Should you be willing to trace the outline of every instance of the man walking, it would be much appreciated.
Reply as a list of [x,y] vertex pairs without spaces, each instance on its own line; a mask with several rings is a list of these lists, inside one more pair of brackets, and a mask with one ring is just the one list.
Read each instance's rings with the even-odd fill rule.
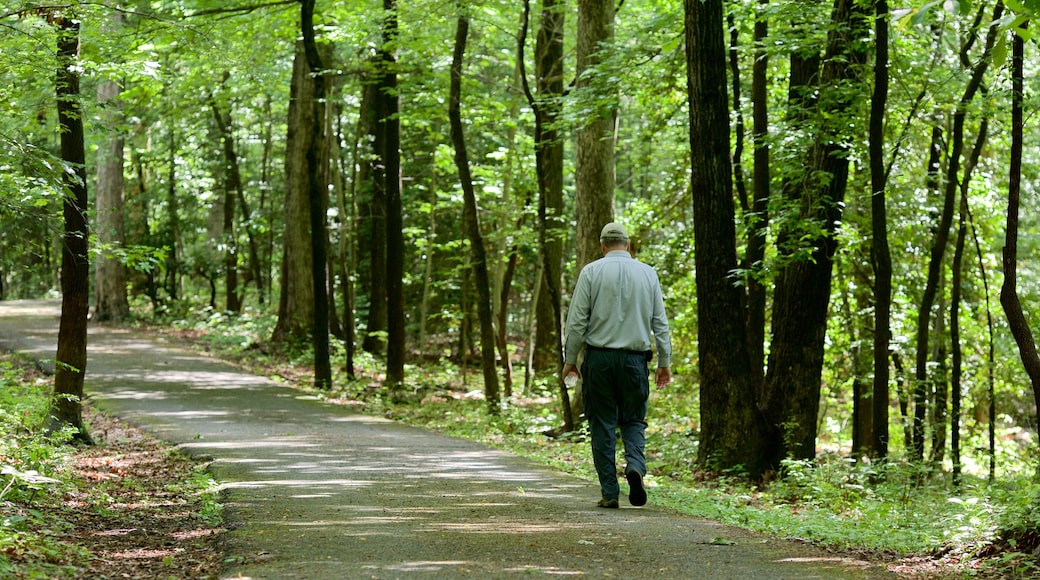
[[[646,473],[646,462],[644,453],[647,404],[649,393],[649,363],[652,357],[651,340],[655,341],[657,349],[656,385],[660,388],[670,383],[671,343],[658,274],[653,268],[634,259],[629,252],[629,238],[623,227],[611,222],[601,230],[600,243],[604,257],[585,266],[580,273],[567,315],[563,377],[575,374],[581,378],[585,414],[590,424],[593,458],[601,489],[599,507],[618,508],[619,487],[616,464],[616,429],[620,428],[626,462],[625,475],[630,486],[629,501],[634,506],[645,505],[647,497],[643,479]],[[587,351],[579,373],[576,364],[582,345]]]

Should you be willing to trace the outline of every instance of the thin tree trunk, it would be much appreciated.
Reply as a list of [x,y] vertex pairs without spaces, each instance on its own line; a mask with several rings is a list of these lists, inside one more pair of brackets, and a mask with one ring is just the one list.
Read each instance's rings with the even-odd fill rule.
[[1023,106],[1024,87],[1023,78],[1024,43],[1022,36],[1015,34],[1013,39],[1012,58],[1012,136],[1009,176],[1007,222],[1005,246],[1002,253],[1005,280],[1001,290],[1001,300],[1010,328],[1018,346],[1021,359],[1033,390],[1035,411],[1040,411],[1040,360],[1033,334],[1025,317],[1017,291],[1017,272],[1019,217],[1020,206],[1024,123]]
[[455,151],[455,159],[464,196],[464,220],[469,240],[478,299],[477,305],[480,330],[481,356],[484,381],[485,398],[489,414],[498,416],[501,412],[499,388],[495,355],[495,338],[491,300],[491,289],[483,238],[480,228],[479,214],[469,164],[460,110],[462,70],[469,26],[468,18],[460,14],[457,20],[449,96],[449,112],[450,132]]
[[53,399],[48,428],[53,431],[68,426],[75,430],[75,439],[88,443],[93,442],[82,420],[83,387],[87,361],[87,327],[89,283],[87,204],[84,133],[80,101],[80,88],[77,62],[79,55],[80,29],[79,20],[70,17],[56,16],[58,35],[56,93],[62,159],[75,173],[62,172],[66,193],[63,200],[64,230],[61,273],[62,305],[57,347]]
[[[225,296],[227,312],[236,313],[241,312],[241,303],[238,291],[238,264],[237,237],[235,226],[236,199],[241,196],[242,183],[231,129],[230,117],[224,116],[215,98],[211,102],[211,107],[222,144],[224,185],[223,226],[222,236],[224,248],[225,270]],[[229,74],[225,73],[225,81]]]
[[310,237],[312,253],[311,273],[314,296],[314,317],[312,331],[312,343],[314,351],[314,385],[320,389],[328,389],[332,385],[329,338],[329,304],[326,282],[327,253],[326,244],[325,210],[326,172],[321,166],[322,130],[324,126],[323,106],[322,101],[326,95],[324,66],[316,45],[313,26],[314,0],[301,0],[301,18],[303,42],[306,58],[314,83],[313,99],[309,105],[312,109],[311,137],[306,153],[306,164],[309,174],[308,200],[310,221]]
[[[553,359],[551,368],[559,390],[563,419],[562,432],[573,431],[575,414],[570,394],[559,373],[563,364],[563,345],[561,340],[562,308],[561,278],[563,217],[562,213],[563,145],[554,124],[559,114],[559,99],[563,91],[563,36],[564,14],[556,0],[543,0],[540,26],[536,46],[538,99],[532,92],[527,78],[524,57],[530,7],[529,1],[525,0],[523,24],[518,44],[518,60],[522,85],[529,104],[535,115],[535,150],[537,179],[539,191],[538,224],[541,263],[539,267],[542,282],[536,296],[536,341],[533,364],[536,370],[544,370],[539,352],[545,353],[552,346]],[[551,319],[548,315],[543,300],[548,302],[551,312]]]
[[168,145],[169,151],[166,195],[169,230],[171,240],[170,253],[167,258],[167,279],[166,288],[172,300],[176,300],[181,293],[181,266],[179,256],[183,255],[183,251],[180,232],[179,203],[176,193],[176,135],[175,130],[171,124],[169,128],[169,140]]
[[[349,380],[355,380],[356,329],[354,275],[357,268],[356,254],[357,220],[356,188],[357,184],[358,150],[360,131],[355,131],[354,138],[349,157],[341,151],[336,161],[339,165],[340,179],[338,205],[342,216],[339,237],[341,292],[343,299],[344,342],[345,352],[344,369]],[[342,106],[337,111],[338,133],[343,133]],[[349,192],[346,181],[349,173]]]
[[875,280],[874,285],[873,387],[870,400],[872,417],[870,439],[864,442],[866,452],[873,458],[887,458],[889,435],[889,351],[891,329],[892,263],[888,240],[887,201],[887,173],[884,166],[884,119],[889,89],[888,61],[889,17],[887,0],[875,0],[875,47],[874,84],[869,125],[869,154],[870,158],[872,239],[871,248],[871,262]]
[[744,267],[752,272],[747,281],[747,307],[746,318],[748,350],[752,374],[755,382],[760,385],[764,382],[765,362],[766,286],[762,277],[766,250],[769,215],[769,200],[771,187],[768,104],[768,51],[766,45],[768,34],[768,0],[759,0],[754,29],[754,62],[752,68],[752,85],[754,156],[754,165],[752,181],[753,197],[751,213],[747,219],[748,235]]
[[[928,394],[931,383],[928,373],[930,320],[938,293],[941,270],[952,224],[963,143],[964,126],[968,107],[981,86],[983,77],[988,69],[991,53],[996,40],[999,26],[991,26],[988,32],[982,57],[978,60],[954,114],[952,134],[952,143],[949,155],[943,207],[930,255],[930,259],[925,288],[920,301],[918,315],[916,363],[915,372],[913,440],[910,449],[910,458],[919,461],[924,460],[924,447]],[[992,22],[1000,21],[1003,11],[1003,3],[998,1],[994,8]]]
[[403,286],[404,272],[404,240],[401,189],[399,100],[397,93],[397,79],[395,50],[398,34],[398,25],[396,0],[383,0],[384,10],[383,44],[380,49],[382,69],[380,99],[384,106],[380,121],[385,136],[383,156],[385,171],[387,242],[387,362],[386,383],[393,391],[403,384],[406,347]]
[[[224,219],[225,235],[228,246],[227,266],[237,268],[237,243],[234,224],[235,208],[237,204],[245,226],[249,255],[249,274],[257,288],[259,304],[265,304],[265,280],[262,274],[258,248],[252,224],[252,214],[245,196],[238,157],[235,147],[230,112],[223,112],[214,98],[211,103],[215,119],[222,142],[225,167],[225,192],[230,199],[226,198]],[[237,274],[232,280],[230,270],[228,276],[228,311],[241,312],[241,298],[237,290]]]

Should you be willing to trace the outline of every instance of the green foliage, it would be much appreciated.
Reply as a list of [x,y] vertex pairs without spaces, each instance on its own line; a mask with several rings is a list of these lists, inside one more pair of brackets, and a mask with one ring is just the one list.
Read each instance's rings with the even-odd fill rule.
[[68,430],[49,434],[45,427],[45,419],[50,406],[50,384],[41,378],[26,382],[21,375],[25,372],[7,360],[0,360],[0,471],[0,478],[3,482],[0,486],[0,499],[30,501],[38,492],[48,489],[61,482],[53,478],[62,467],[64,458],[62,446],[71,440],[72,432]]

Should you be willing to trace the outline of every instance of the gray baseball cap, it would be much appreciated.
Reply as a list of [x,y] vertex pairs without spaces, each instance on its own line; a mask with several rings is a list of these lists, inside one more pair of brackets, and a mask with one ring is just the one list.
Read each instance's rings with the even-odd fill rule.
[[600,239],[603,240],[628,240],[629,238],[627,233],[621,225],[617,223],[611,222],[604,226],[601,232]]

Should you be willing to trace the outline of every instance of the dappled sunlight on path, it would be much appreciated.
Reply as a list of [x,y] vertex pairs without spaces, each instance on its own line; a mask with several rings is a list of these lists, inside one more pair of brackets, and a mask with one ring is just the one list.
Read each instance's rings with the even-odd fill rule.
[[[659,578],[888,578],[884,571],[796,543],[773,540],[708,521],[684,517],[660,507],[631,508],[623,497],[621,510],[597,509],[598,486],[495,449],[353,412],[202,355],[164,343],[163,339],[124,329],[92,325],[89,336],[86,389],[94,405],[139,424],[190,453],[210,460],[231,529],[226,535],[230,578],[397,578],[402,576],[498,578],[529,574]],[[57,302],[0,302],[0,340],[41,358],[52,358],[55,350]]]

